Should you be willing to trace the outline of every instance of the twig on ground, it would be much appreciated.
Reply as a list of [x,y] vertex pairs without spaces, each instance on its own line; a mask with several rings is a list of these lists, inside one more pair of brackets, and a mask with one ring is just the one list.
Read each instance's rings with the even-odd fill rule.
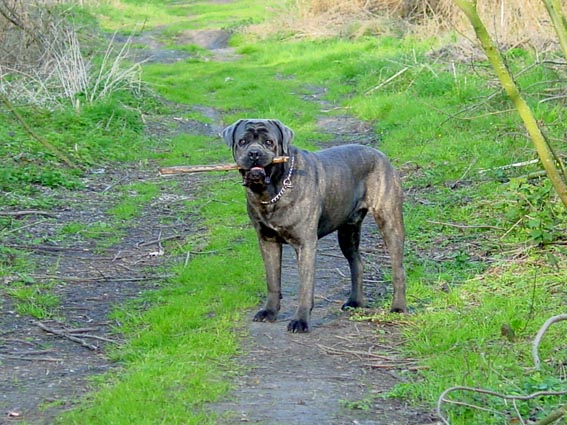
[[362,361],[375,360],[381,363],[370,363],[364,365],[374,368],[381,368],[385,369],[396,368],[404,368],[408,369],[411,367],[419,367],[415,365],[416,360],[411,358],[401,359],[392,356],[377,354],[375,354],[369,351],[363,351],[331,347],[320,344],[315,344],[319,349],[326,354],[333,355],[345,355],[354,357]]
[[535,425],[548,425],[553,423],[559,419],[567,414],[567,405],[563,405],[563,406],[554,411],[545,418],[542,419],[534,424]]
[[365,95],[368,95],[378,90],[391,82],[398,77],[404,73],[409,69],[408,67],[404,67],[393,75],[374,87],[370,89],[365,92]]
[[80,338],[76,337],[77,336],[70,335],[64,331],[51,328],[41,322],[34,322],[35,325],[39,327],[46,332],[53,334],[79,344],[84,347],[89,349],[93,351],[98,351],[99,347],[95,345],[90,344]]
[[[441,408],[443,403],[444,402],[457,405],[463,405],[480,410],[486,410],[495,413],[503,414],[503,413],[490,409],[462,402],[447,399],[446,397],[449,393],[457,391],[466,391],[489,395],[507,400],[527,401],[536,398],[546,396],[558,396],[567,395],[567,391],[539,391],[525,396],[517,395],[508,395],[485,389],[461,386],[455,386],[444,391],[438,399],[437,408],[437,413],[445,425],[450,425],[448,419],[444,416]],[[546,424],[550,422],[542,422]]]
[[453,227],[461,229],[492,229],[501,231],[505,229],[496,226],[486,225],[463,225],[455,223],[451,223],[441,222],[431,220],[427,220],[428,223],[440,225],[449,227]]
[[478,171],[479,174],[483,174],[488,172],[491,171],[500,170],[504,170],[514,168],[522,167],[530,165],[537,164],[539,161],[539,159],[535,159],[533,160],[525,161],[506,165],[493,168],[489,169],[483,169]]
[[46,357],[31,357],[23,356],[9,355],[0,353],[0,358],[4,358],[9,359],[27,361],[34,361],[55,362],[63,362],[64,360],[65,359]]
[[475,159],[475,160],[471,162],[458,180],[454,182],[450,185],[450,188],[453,189],[457,188],[458,186],[464,179],[468,174],[472,168],[476,163],[478,160],[478,158]]
[[115,344],[118,344],[118,342],[114,340],[107,338],[95,335],[88,334],[82,333],[77,334],[70,332],[69,331],[68,335],[76,337],[84,338],[88,338],[98,340]]
[[[457,391],[465,391],[489,395],[513,402],[515,410],[518,416],[518,420],[522,423],[524,422],[516,405],[516,401],[527,401],[535,398],[547,396],[562,396],[567,395],[567,391],[540,391],[525,396],[517,395],[508,395],[485,389],[461,386],[454,386],[444,391],[439,398],[437,404],[437,413],[444,424],[450,425],[448,419],[443,415],[442,406],[444,402],[449,404],[465,406],[470,408],[484,411],[488,411],[495,414],[504,415],[504,413],[484,407],[446,398],[449,393]],[[538,354],[538,350],[541,340],[545,333],[552,324],[560,321],[567,320],[567,314],[561,314],[549,318],[539,330],[534,340],[532,351],[536,371],[541,369],[541,362]],[[534,423],[534,425],[545,425],[550,424],[567,414],[567,405],[563,405],[544,418]]]
[[10,234],[15,233],[27,228],[32,227],[36,227],[46,221],[48,221],[44,219],[40,220],[38,220],[19,227],[10,228],[9,230],[3,230],[1,231],[5,234]]
[[550,318],[544,323],[538,332],[534,340],[533,345],[532,352],[534,364],[536,370],[540,370],[541,366],[541,362],[538,353],[540,343],[545,333],[552,324],[560,321],[567,320],[567,314],[560,314],[562,315],[557,315]]
[[143,247],[156,244],[160,245],[162,243],[161,242],[175,239],[179,239],[183,237],[183,235],[172,235],[170,236],[161,238],[161,237],[157,239],[138,243],[137,246],[139,247]]
[[69,282],[140,282],[148,280],[163,279],[171,277],[171,275],[143,276],[144,277],[120,277],[106,276],[102,275],[101,277],[79,277],[71,276],[49,275],[31,275],[30,277],[36,280],[57,280]]
[[15,217],[17,217],[29,215],[38,215],[47,217],[52,218],[56,218],[57,216],[52,213],[44,211],[36,210],[22,210],[20,211],[14,211],[0,212],[0,216]]

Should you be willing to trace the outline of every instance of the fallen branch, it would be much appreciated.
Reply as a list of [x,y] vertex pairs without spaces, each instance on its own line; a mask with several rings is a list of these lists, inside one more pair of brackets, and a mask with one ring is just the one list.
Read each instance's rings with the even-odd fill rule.
[[567,314],[560,314],[562,315],[557,315],[550,318],[544,323],[538,332],[534,340],[533,345],[532,352],[535,368],[536,370],[540,370],[541,366],[540,359],[538,353],[539,345],[545,333],[552,324],[560,321],[567,320]]
[[478,171],[479,174],[483,174],[492,171],[501,170],[505,170],[513,168],[517,168],[532,165],[539,163],[540,159],[534,159],[532,160],[509,164],[489,169],[483,169]]
[[[449,421],[444,415],[442,411],[442,406],[444,402],[450,404],[464,406],[483,411],[488,411],[494,414],[499,414],[504,415],[504,413],[499,411],[480,406],[446,398],[449,393],[456,391],[462,391],[473,392],[479,394],[484,394],[496,397],[513,402],[520,422],[525,423],[515,405],[516,401],[526,401],[545,396],[562,396],[567,395],[567,391],[540,391],[525,396],[517,395],[508,395],[485,389],[461,386],[455,386],[444,391],[440,396],[437,403],[437,413],[444,424],[450,425]],[[561,314],[549,318],[539,330],[533,343],[533,358],[536,370],[540,370],[541,364],[538,353],[538,347],[545,333],[552,324],[560,321],[567,320],[567,314]],[[567,405],[563,405],[547,416],[534,423],[534,425],[547,425],[556,421],[567,414]]]
[[32,279],[41,281],[48,280],[57,280],[67,282],[98,283],[96,282],[112,282],[116,283],[127,282],[144,282],[142,281],[161,279],[159,280],[167,279],[171,277],[171,275],[157,275],[137,277],[116,277],[112,276],[90,277],[81,277],[58,275],[29,275]]
[[408,67],[404,67],[393,75],[374,87],[366,91],[364,94],[367,95],[371,94],[376,91],[388,84],[398,77],[404,73],[409,69]]
[[156,244],[160,245],[162,243],[160,242],[176,239],[180,239],[184,237],[184,235],[173,235],[162,238],[160,236],[160,238],[148,241],[144,241],[137,243],[137,247],[143,247]]
[[69,336],[71,336],[79,338],[89,338],[101,341],[112,343],[114,344],[118,344],[118,342],[114,340],[108,338],[90,334],[82,333],[78,334],[68,333]]
[[[495,410],[483,407],[448,399],[445,398],[450,392],[459,391],[467,391],[494,396],[505,400],[518,401],[526,401],[545,396],[559,396],[566,395],[567,391],[539,391],[525,396],[517,395],[509,395],[503,394],[493,391],[477,388],[461,386],[455,386],[444,391],[439,398],[437,405],[437,414],[445,425],[450,425],[449,421],[443,414],[441,408],[443,402],[459,405],[465,405],[472,408],[476,408],[480,410],[489,411],[496,414],[501,413]],[[563,410],[564,414],[564,409],[562,408],[557,411]],[[549,423],[547,422],[538,422],[541,423]]]
[[52,218],[56,218],[57,216],[51,213],[43,211],[35,210],[24,210],[20,211],[16,211],[0,212],[0,216],[14,217],[18,217],[28,215],[39,215]]
[[[204,165],[190,166],[184,166],[162,167],[158,169],[161,176],[162,175],[168,175],[188,173],[208,172],[217,171],[228,171],[241,169],[238,165],[234,163],[231,164]],[[287,162],[289,157],[285,156],[278,156],[273,159],[272,163],[283,163]]]
[[88,343],[82,339],[68,334],[67,332],[51,328],[50,328],[41,322],[34,322],[35,325],[39,327],[46,332],[50,333],[63,338],[67,339],[93,351],[99,350],[99,347]]
[[460,229],[485,229],[504,230],[503,228],[495,226],[489,225],[464,225],[456,223],[452,223],[442,222],[431,220],[427,220],[428,223],[433,224],[450,227],[454,227]]
[[43,357],[33,357],[23,356],[11,355],[0,353],[0,358],[11,359],[11,360],[32,361],[54,362],[62,362],[65,360],[61,358]]

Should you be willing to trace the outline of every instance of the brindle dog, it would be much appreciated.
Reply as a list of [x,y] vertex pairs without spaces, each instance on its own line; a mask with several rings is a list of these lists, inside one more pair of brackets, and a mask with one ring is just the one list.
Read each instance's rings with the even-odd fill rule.
[[[363,306],[362,265],[359,249],[362,222],[368,211],[373,216],[380,230],[391,257],[393,282],[393,302],[390,311],[406,313],[405,274],[403,266],[404,229],[402,211],[402,191],[399,176],[383,153],[367,146],[350,144],[327,149],[314,153],[299,149],[291,145],[294,134],[292,130],[277,120],[265,119],[241,119],[223,130],[222,136],[232,150],[235,161],[240,167],[246,192],[248,213],[257,233],[266,273],[268,293],[265,305],[254,317],[254,321],[275,321],[280,308],[282,243],[290,244],[296,250],[300,280],[298,309],[287,327],[290,332],[308,332],[310,328],[310,317],[314,302],[314,281],[316,250],[318,239],[336,230],[341,251],[348,261],[351,272],[352,287],[350,295],[343,308]],[[287,163],[273,164],[273,158],[282,155],[290,156]]]

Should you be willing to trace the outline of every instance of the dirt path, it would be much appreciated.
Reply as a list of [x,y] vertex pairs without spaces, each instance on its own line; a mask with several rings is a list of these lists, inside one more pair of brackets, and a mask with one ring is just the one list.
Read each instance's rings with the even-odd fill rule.
[[[228,424],[244,422],[270,424],[431,424],[432,415],[407,406],[401,401],[382,397],[397,383],[403,381],[398,372],[411,364],[397,354],[396,349],[400,339],[396,326],[387,322],[377,324],[350,320],[350,314],[341,312],[340,307],[348,295],[348,267],[343,260],[335,257],[339,247],[331,236],[320,242],[317,271],[316,303],[313,313],[313,331],[309,334],[290,334],[285,328],[294,311],[298,279],[294,255],[291,249],[285,249],[283,273],[284,296],[280,318],[276,323],[258,323],[250,321],[248,327],[249,334],[244,343],[246,354],[239,359],[249,372],[238,378],[236,388],[227,400],[212,407],[215,411],[225,413],[223,423]],[[380,275],[374,267],[367,267],[367,293],[376,300],[382,297],[386,291],[380,281]],[[373,253],[365,255],[367,261],[377,254]]]
[[[119,242],[101,249],[96,240],[74,236],[62,237],[61,229],[67,224],[78,223],[85,227],[110,220],[107,212],[115,201],[114,193],[126,182],[156,179],[154,164],[143,168],[137,165],[116,170],[98,170],[85,177],[85,191],[58,192],[61,207],[49,212],[53,217],[21,216],[16,225],[20,228],[5,242],[26,250],[39,266],[34,280],[50,282],[61,301],[57,320],[37,321],[17,313],[10,297],[0,297],[0,425],[24,420],[30,424],[50,424],[61,411],[69,408],[89,390],[88,378],[114,367],[105,354],[105,347],[120,341],[112,329],[119,324],[108,316],[114,306],[123,303],[156,286],[164,276],[155,272],[163,261],[182,261],[157,255],[160,238],[180,238],[196,229],[193,217],[180,217],[175,214],[175,199],[166,191],[133,222]],[[398,329],[391,323],[372,323],[353,320],[339,309],[348,294],[348,268],[332,235],[321,241],[318,254],[316,304],[313,314],[313,332],[306,335],[289,334],[285,329],[296,303],[297,276],[294,254],[286,249],[284,259],[284,297],[280,321],[272,324],[248,322],[248,336],[242,341],[245,353],[239,360],[247,372],[237,378],[235,389],[225,400],[209,407],[222,415],[222,423],[306,424],[422,424],[434,422],[430,413],[410,408],[400,401],[381,397],[402,380],[400,372],[412,365],[397,354],[396,346],[400,344]],[[366,266],[366,296],[372,300],[390,299],[391,288],[382,282],[381,268],[388,267],[387,257],[373,224],[366,223],[363,247]],[[157,136],[176,131],[207,135],[217,134],[223,123],[218,111],[203,107],[198,109],[212,120],[212,124],[162,117],[148,119],[148,131]],[[350,117],[325,117],[321,116],[320,125],[335,136],[333,143],[355,142],[372,143],[373,132],[368,126]],[[177,60],[173,52],[163,50],[151,35],[146,34],[137,42],[147,42],[149,49],[141,54],[153,61],[171,62]],[[222,43],[213,44],[215,60],[231,60],[235,54]],[[190,197],[198,178],[180,178],[181,192]],[[312,99],[328,107],[322,99],[323,91],[314,88]],[[192,32],[185,42],[206,39]],[[3,285],[9,285],[15,276],[4,280]],[[169,220],[173,225],[162,225]]]

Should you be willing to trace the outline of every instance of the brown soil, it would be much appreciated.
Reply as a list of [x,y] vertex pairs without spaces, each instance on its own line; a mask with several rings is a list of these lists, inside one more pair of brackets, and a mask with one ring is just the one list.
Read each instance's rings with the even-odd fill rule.
[[[3,243],[25,249],[39,266],[34,274],[36,281],[55,282],[55,292],[62,301],[55,320],[38,321],[16,313],[13,300],[6,296],[0,297],[0,424],[24,420],[30,424],[50,424],[62,410],[71,408],[89,389],[89,378],[115,367],[107,356],[108,348],[120,342],[119,323],[108,316],[114,307],[158,286],[167,273],[157,266],[184,259],[170,257],[160,249],[160,240],[181,237],[199,231],[195,218],[176,214],[176,198],[165,191],[135,219],[118,244],[105,248],[96,247],[96,240],[73,236],[59,237],[66,223],[89,223],[111,221],[106,211],[113,206],[115,191],[122,185],[137,180],[157,180],[155,165],[132,164],[112,170],[100,170],[85,176],[85,189],[81,191],[59,191],[54,195],[62,206],[49,212],[53,216],[23,215],[13,222],[15,230]],[[322,240],[319,249],[315,308],[313,312],[313,332],[303,335],[290,334],[285,329],[296,303],[297,277],[294,255],[289,249],[285,251],[284,278],[284,296],[280,321],[271,324],[249,322],[246,336],[242,342],[244,354],[239,359],[247,371],[236,379],[234,391],[219,403],[210,406],[210,410],[222,413],[222,423],[305,424],[420,424],[436,422],[431,412],[409,406],[399,400],[382,397],[409,374],[414,362],[402,357],[396,348],[402,343],[398,327],[390,322],[355,321],[339,308],[348,295],[348,267],[332,235]],[[366,292],[368,300],[389,303],[391,294],[390,285],[383,282],[381,270],[388,268],[388,259],[373,223],[367,222],[363,247],[366,265]],[[160,117],[148,120],[148,131],[161,137],[179,131],[195,134],[216,135],[223,125],[220,113],[208,108],[200,108],[214,123],[207,125],[194,121]],[[369,126],[349,116],[331,117],[323,114],[319,124],[334,136],[332,144],[348,142],[372,143],[374,135]],[[143,35],[137,42],[148,42],[151,60],[174,61],[176,56],[169,51],[161,56],[159,44],[149,35]],[[200,178],[185,175],[178,180],[186,197],[191,197]],[[314,90],[313,100],[320,102],[323,110],[333,108],[322,100],[323,91]],[[228,60],[235,55],[224,46],[217,52],[219,60]],[[4,285],[10,285],[15,276],[5,279]],[[199,38],[193,32],[185,37]]]

